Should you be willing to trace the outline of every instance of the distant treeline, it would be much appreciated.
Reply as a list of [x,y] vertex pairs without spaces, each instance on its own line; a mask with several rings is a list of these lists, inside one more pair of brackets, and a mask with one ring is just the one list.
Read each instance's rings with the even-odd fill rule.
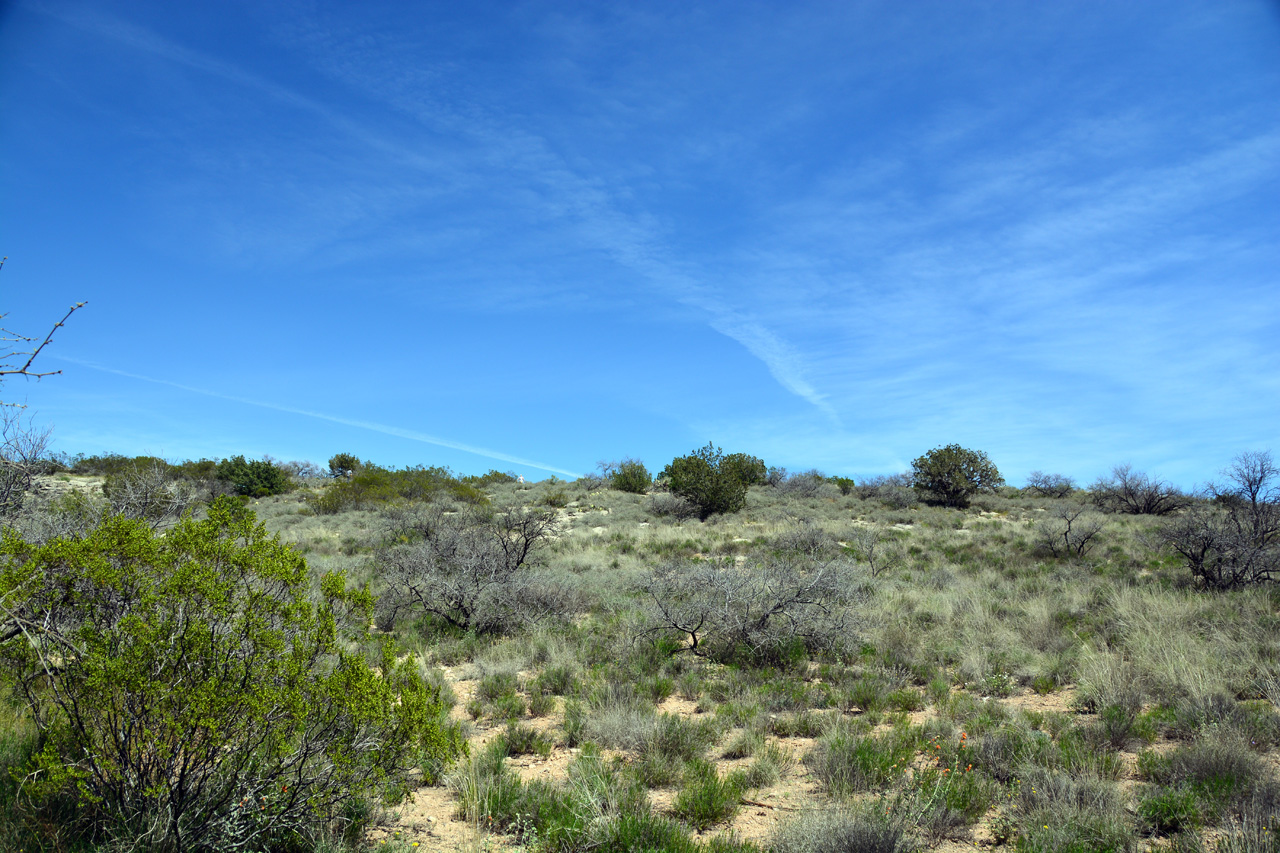
[[263,497],[286,492],[309,480],[331,480],[327,487],[308,497],[308,503],[316,513],[328,514],[359,506],[402,500],[425,500],[440,492],[447,492],[457,499],[478,504],[488,502],[482,490],[496,483],[514,482],[517,478],[514,473],[492,470],[482,475],[458,475],[445,467],[416,465],[394,470],[346,453],[335,454],[326,469],[311,461],[281,461],[270,458],[246,459],[242,454],[224,459],[203,459],[174,462],[150,455],[134,456],[112,453],[89,456],[58,454],[43,459],[38,474],[68,474],[105,477],[109,482],[129,477],[140,470],[158,472],[168,479],[202,482],[226,492],[248,497]]

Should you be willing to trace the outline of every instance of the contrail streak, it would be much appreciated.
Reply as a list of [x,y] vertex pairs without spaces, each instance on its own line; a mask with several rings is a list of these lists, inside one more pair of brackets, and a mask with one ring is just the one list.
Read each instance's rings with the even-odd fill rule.
[[141,381],[171,387],[188,392],[214,398],[359,428],[392,436],[462,451],[501,461],[540,469],[576,479],[580,474],[535,461],[399,427],[343,417],[211,391],[167,380],[155,378],[107,367],[90,362],[64,356],[57,356],[62,360],[95,370]]

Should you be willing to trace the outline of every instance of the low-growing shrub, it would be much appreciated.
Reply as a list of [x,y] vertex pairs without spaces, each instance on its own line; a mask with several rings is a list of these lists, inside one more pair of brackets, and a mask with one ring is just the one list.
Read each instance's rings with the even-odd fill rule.
[[900,824],[882,814],[878,815],[868,809],[862,812],[838,809],[804,811],[781,825],[771,840],[769,849],[775,853],[905,853],[913,848],[912,840]]
[[745,783],[740,774],[732,773],[724,778],[720,777],[714,765],[704,760],[696,760],[686,765],[683,785],[672,805],[672,813],[699,831],[729,820],[737,813],[740,799],[745,789]]
[[383,506],[400,502],[422,502],[445,496],[465,504],[483,506],[488,504],[488,499],[474,481],[460,480],[444,467],[409,466],[403,469],[389,469],[366,462],[351,469],[321,490],[306,495],[304,499],[311,510],[319,515],[330,515],[353,509]]
[[534,688],[541,693],[562,696],[567,696],[576,693],[579,687],[579,681],[575,669],[568,665],[549,665],[541,671],[534,681]]
[[1191,792],[1197,800],[1201,813],[1207,820],[1215,821],[1247,800],[1266,775],[1262,761],[1245,743],[1229,735],[1220,737],[1207,736],[1171,752],[1157,760],[1145,761],[1140,767],[1149,779],[1159,785]]
[[563,489],[557,489],[543,495],[539,502],[541,505],[559,509],[568,506],[570,499],[568,493]]
[[691,502],[680,496],[664,492],[659,492],[651,496],[649,502],[649,511],[656,516],[663,517],[668,517],[681,521],[697,518],[699,513],[697,506]]
[[743,779],[748,788],[760,788],[774,785],[796,765],[796,759],[792,752],[775,741],[766,741],[754,751],[754,759],[747,769]]
[[1126,853],[1137,849],[1137,840],[1132,831],[1118,789],[1108,781],[1083,774],[1059,772],[1033,767],[1024,774],[1018,787],[1018,810],[1020,817],[1018,849],[1038,853],[1056,851],[1112,851]]
[[1137,808],[1139,817],[1148,830],[1165,834],[1171,834],[1197,828],[1204,822],[1197,795],[1188,787],[1149,786],[1141,795]]
[[780,480],[775,486],[780,493],[800,498],[809,498],[817,496],[827,481],[826,476],[816,469],[787,475]]
[[1105,520],[1083,505],[1065,504],[1060,503],[1053,506],[1045,518],[1036,526],[1037,548],[1041,553],[1060,558],[1070,557],[1083,558],[1097,544],[1099,535],[1105,527]]
[[813,750],[804,760],[816,777],[836,795],[841,796],[883,788],[904,773],[917,747],[917,739],[907,727],[896,727],[880,735],[866,735],[843,731],[839,731],[820,739]]
[[417,611],[433,614],[458,629],[494,634],[551,617],[564,617],[573,606],[572,594],[564,585],[536,571],[544,546],[556,529],[558,517],[554,509],[511,508],[495,511],[479,507],[466,507],[451,511],[439,504],[427,504],[386,514],[385,535],[391,544],[380,549],[374,561],[387,587],[380,606],[391,611]]
[[528,710],[530,715],[534,717],[544,717],[554,712],[557,704],[555,697],[552,694],[535,691],[530,696],[528,702]]
[[646,617],[651,635],[676,641],[676,646],[721,662],[738,661],[755,665],[791,666],[804,661],[809,652],[833,650],[847,639],[847,605],[852,599],[848,565],[838,558],[820,562],[785,556],[759,557],[743,563],[700,561],[669,561],[656,567],[639,586],[649,605]]
[[544,756],[550,755],[552,744],[545,736],[533,729],[513,722],[509,722],[500,739],[507,756],[518,756],[530,754],[536,754]]

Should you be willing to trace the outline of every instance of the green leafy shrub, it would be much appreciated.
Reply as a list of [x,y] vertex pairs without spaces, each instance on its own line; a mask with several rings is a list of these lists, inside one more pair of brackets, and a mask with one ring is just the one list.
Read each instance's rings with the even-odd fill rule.
[[971,496],[981,491],[993,492],[1005,483],[997,468],[984,452],[967,449],[955,444],[935,448],[912,462],[912,487],[934,501],[948,507],[967,507]]
[[1112,851],[1116,853],[1129,853],[1137,848],[1137,840],[1130,828],[1128,817],[1116,787],[1105,780],[1080,774],[1056,772],[1037,767],[1024,774],[1018,787],[1018,811],[1020,818],[1017,849],[1031,853],[1072,853],[1088,851]]
[[842,496],[848,496],[853,493],[856,486],[856,482],[853,478],[841,476],[830,476],[828,481],[837,486]]
[[1262,760],[1248,749],[1247,745],[1232,736],[1204,738],[1160,757],[1141,762],[1139,767],[1151,781],[1163,786],[1189,792],[1195,797],[1201,814],[1208,820],[1216,820],[1230,810],[1237,808],[1252,794],[1266,775]]
[[517,475],[511,472],[501,472],[491,468],[485,475],[470,475],[460,478],[462,482],[478,488],[486,488],[498,485],[517,482]]
[[836,795],[841,796],[881,788],[902,775],[915,752],[917,742],[913,734],[904,727],[898,727],[880,735],[872,736],[845,731],[838,731],[822,738],[804,761],[818,778]]
[[219,461],[216,468],[216,475],[218,479],[228,483],[234,488],[236,494],[251,497],[262,497],[285,493],[293,487],[289,474],[268,459],[256,460],[246,460],[243,454]]
[[457,479],[449,469],[440,467],[408,466],[403,469],[388,469],[365,461],[353,469],[345,469],[348,473],[317,493],[306,496],[305,501],[315,513],[323,515],[334,514],[347,510],[388,504],[406,501],[411,502],[429,501],[442,494],[475,506],[487,505],[488,499],[474,483]]
[[366,593],[349,589],[340,575],[325,575],[315,604],[305,561],[255,523],[252,513],[225,497],[214,502],[205,521],[183,520],[161,538],[139,522],[112,517],[85,537],[33,546],[7,533],[0,548],[0,597],[4,602],[0,666],[6,679],[21,693],[41,729],[43,746],[33,759],[26,792],[39,802],[75,801],[75,828],[88,836],[131,844],[145,838],[147,848],[158,851],[248,849],[313,835],[342,814],[342,805],[354,798],[377,798],[400,789],[424,755],[449,760],[464,750],[455,730],[444,727],[440,695],[408,661],[398,664],[389,645],[371,662],[360,650],[366,642],[372,602]]
[[546,493],[539,501],[542,505],[555,508],[563,508],[569,505],[570,499],[567,493],[564,489],[559,489]]
[[331,477],[338,478],[344,478],[349,477],[362,467],[362,463],[356,455],[348,453],[337,453],[328,460],[328,469]]
[[764,462],[760,458],[741,453],[735,453],[724,456],[720,466],[723,472],[728,476],[735,478],[748,486],[763,485],[767,482],[768,470]]
[[672,804],[672,813],[699,831],[729,820],[736,814],[746,784],[739,774],[732,774],[722,779],[713,764],[704,760],[699,760],[687,764],[683,786]]
[[616,490],[636,494],[646,494],[652,483],[652,476],[644,464],[638,460],[627,458],[620,462],[612,464],[607,472],[610,487]]
[[1196,828],[1203,822],[1198,800],[1194,792],[1187,788],[1172,788],[1164,786],[1152,786],[1143,792],[1138,807],[1138,815],[1149,830],[1169,834]]
[[501,737],[506,756],[518,756],[532,754],[537,754],[544,757],[550,755],[552,745],[550,741],[534,729],[510,721]]
[[737,512],[745,506],[748,483],[743,478],[737,465],[724,466],[725,457],[721,449],[710,443],[706,447],[700,448],[685,456],[674,459],[662,473],[672,493],[688,501],[696,507],[700,519],[704,520],[712,515]]

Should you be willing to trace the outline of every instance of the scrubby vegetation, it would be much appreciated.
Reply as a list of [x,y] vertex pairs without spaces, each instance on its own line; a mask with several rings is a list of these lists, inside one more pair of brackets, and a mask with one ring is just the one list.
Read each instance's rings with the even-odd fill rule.
[[[710,445],[669,464],[653,484],[642,461],[626,459],[577,482],[522,483],[500,471],[466,478],[440,468],[387,469],[345,453],[290,475],[292,490],[261,498],[214,496],[217,464],[123,460],[92,481],[63,466],[69,489],[55,499],[36,490],[8,513],[1,593],[6,714],[0,737],[0,848],[32,851],[144,849],[310,850],[519,849],[534,851],[910,851],[960,844],[1028,851],[1275,850],[1280,844],[1280,590],[1275,584],[1280,476],[1267,453],[1241,454],[1216,485],[1162,515],[1110,497],[1122,481],[1172,494],[1161,481],[1118,468],[1088,491],[1059,475],[1037,474],[1024,490],[1001,485],[986,455],[952,446],[923,455],[915,473],[863,480],[784,471]],[[446,804],[430,814],[388,811],[403,795],[430,790]]]

